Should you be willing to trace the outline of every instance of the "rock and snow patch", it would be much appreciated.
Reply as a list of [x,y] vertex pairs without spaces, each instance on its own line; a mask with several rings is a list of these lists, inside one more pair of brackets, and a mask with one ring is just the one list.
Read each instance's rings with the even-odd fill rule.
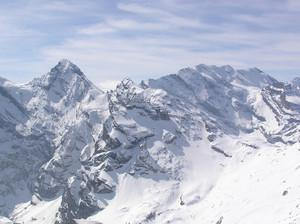
[[176,139],[176,135],[175,135],[172,133],[164,129],[163,130],[162,139],[166,144],[170,144],[171,143]]

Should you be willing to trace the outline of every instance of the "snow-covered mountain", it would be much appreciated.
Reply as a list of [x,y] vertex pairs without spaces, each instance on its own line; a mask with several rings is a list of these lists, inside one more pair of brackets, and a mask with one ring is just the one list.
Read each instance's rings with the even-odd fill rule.
[[[300,82],[298,77],[289,84],[280,82],[256,68],[245,70],[236,70],[230,66],[215,66],[199,65],[194,68],[185,68],[174,74],[136,84],[128,78],[121,81],[113,91],[103,92],[90,82],[77,66],[67,60],[61,60],[49,73],[24,85],[16,85],[1,77],[0,82],[0,215],[7,217],[17,223],[62,224],[79,223],[211,223],[216,224],[251,223],[300,223],[300,161],[299,156]],[[0,222],[10,222],[4,217]]]

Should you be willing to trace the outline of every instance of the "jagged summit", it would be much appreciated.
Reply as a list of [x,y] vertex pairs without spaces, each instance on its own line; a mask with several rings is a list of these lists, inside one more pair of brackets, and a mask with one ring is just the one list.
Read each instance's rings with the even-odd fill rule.
[[67,82],[71,82],[74,78],[78,78],[81,80],[88,81],[86,77],[79,67],[70,61],[66,59],[61,59],[56,66],[51,69],[49,73],[46,74],[46,76],[49,80],[51,82],[55,81],[56,79],[63,80]]
[[55,69],[55,70],[60,72],[61,74],[65,74],[69,72],[72,72],[77,74],[81,76],[85,76],[84,75],[77,65],[76,65],[69,60],[67,59],[61,59],[58,63],[53,69]]
[[[178,86],[183,86],[181,87],[187,90],[183,91],[179,94],[184,96],[186,92],[186,94],[189,98],[194,95],[199,95],[200,98],[206,100],[205,96],[209,96],[204,92],[210,92],[212,86],[220,86],[217,88],[222,89],[228,85],[237,84],[247,86],[254,86],[260,88],[270,85],[278,81],[267,74],[256,68],[245,69],[241,69],[235,70],[232,66],[228,65],[219,66],[211,65],[199,64],[193,68],[189,67],[181,69],[175,74],[168,75],[157,79],[151,79],[147,82],[154,88],[161,88],[167,90],[171,92],[178,92]],[[177,85],[177,89],[173,87]],[[194,89],[194,93],[190,92]]]
[[[206,80],[213,80],[219,82],[226,82],[230,83],[234,82],[239,83],[243,85],[251,85],[261,88],[270,84],[277,82],[275,79],[270,76],[259,69],[254,67],[255,68],[243,69],[236,69],[229,65],[224,65],[220,66],[212,65],[199,64],[193,68],[191,67],[184,68],[178,71],[176,75],[172,75],[167,78],[168,80],[172,77],[176,79],[180,78],[188,82],[193,80],[196,81],[200,81],[201,79]],[[166,76],[161,78],[162,79],[166,79]]]
[[92,85],[92,84],[87,78],[77,65],[66,59],[63,59],[59,61],[57,65],[52,68],[48,73],[44,75],[40,78],[36,78],[31,82],[29,84],[34,86],[38,86],[46,88],[50,88],[57,85],[71,85],[75,82],[84,82],[90,84],[88,85]]
[[[86,98],[94,99],[98,94],[102,95],[104,92],[96,87],[84,74],[79,67],[66,59],[64,59],[59,61],[57,65],[53,67],[50,71],[39,78],[37,78],[25,85],[26,93],[21,96],[21,102],[25,103],[27,108],[38,116],[44,117],[48,116],[52,117],[52,112],[55,111],[62,114],[66,113],[66,108],[72,110],[75,105],[80,104],[80,102]],[[49,123],[51,123],[50,119]]]

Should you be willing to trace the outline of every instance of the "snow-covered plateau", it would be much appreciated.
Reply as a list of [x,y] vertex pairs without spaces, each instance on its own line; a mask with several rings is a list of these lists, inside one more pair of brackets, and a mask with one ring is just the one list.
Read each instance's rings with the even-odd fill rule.
[[140,224],[144,223],[171,224],[300,224],[300,82],[298,77],[288,84],[280,82],[256,68],[245,70],[236,70],[230,66],[209,66],[200,64],[194,68],[185,68],[176,73],[156,79],[150,79],[137,84],[129,79],[122,80],[113,91],[104,92],[94,85],[77,66],[67,60],[61,60],[50,72],[26,84],[18,85],[0,77],[0,224]]

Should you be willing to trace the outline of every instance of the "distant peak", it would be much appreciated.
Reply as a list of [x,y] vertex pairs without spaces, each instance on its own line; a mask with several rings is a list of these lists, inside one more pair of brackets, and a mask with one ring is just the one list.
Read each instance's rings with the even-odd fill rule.
[[227,73],[233,74],[235,70],[232,66],[228,65],[223,65],[221,66],[211,65],[200,64],[196,66],[196,70],[200,72],[203,72],[224,73],[223,75],[226,76],[228,76],[228,74],[224,74]]
[[195,66],[197,70],[204,70],[209,69],[210,66],[205,64],[199,64]]
[[185,67],[187,68],[183,68],[178,71],[179,75],[181,73],[194,72],[195,72],[195,69],[190,67]]
[[62,58],[64,59],[59,60],[59,62],[57,63],[62,64],[73,64],[70,60],[66,59]]
[[32,81],[31,84],[44,87],[49,88],[54,84],[52,83],[63,83],[61,82],[68,83],[73,83],[73,81],[80,82],[85,82],[89,83],[90,86],[91,84],[89,80],[88,80],[84,74],[80,69],[78,69],[80,68],[70,61],[66,59],[62,59],[46,74],[41,77],[42,78],[37,78]]
[[72,79],[72,77],[78,76],[82,79],[87,80],[86,76],[84,74],[77,65],[66,59],[63,59],[59,61],[57,65],[50,70],[50,73],[47,74],[51,80],[55,80],[59,77],[64,79],[67,81],[71,79]]
[[63,73],[64,73],[68,71],[70,71],[80,74],[78,75],[83,75],[83,74],[79,68],[78,66],[77,66],[69,60],[67,59],[61,59],[58,63],[58,64],[52,69],[57,70]]

